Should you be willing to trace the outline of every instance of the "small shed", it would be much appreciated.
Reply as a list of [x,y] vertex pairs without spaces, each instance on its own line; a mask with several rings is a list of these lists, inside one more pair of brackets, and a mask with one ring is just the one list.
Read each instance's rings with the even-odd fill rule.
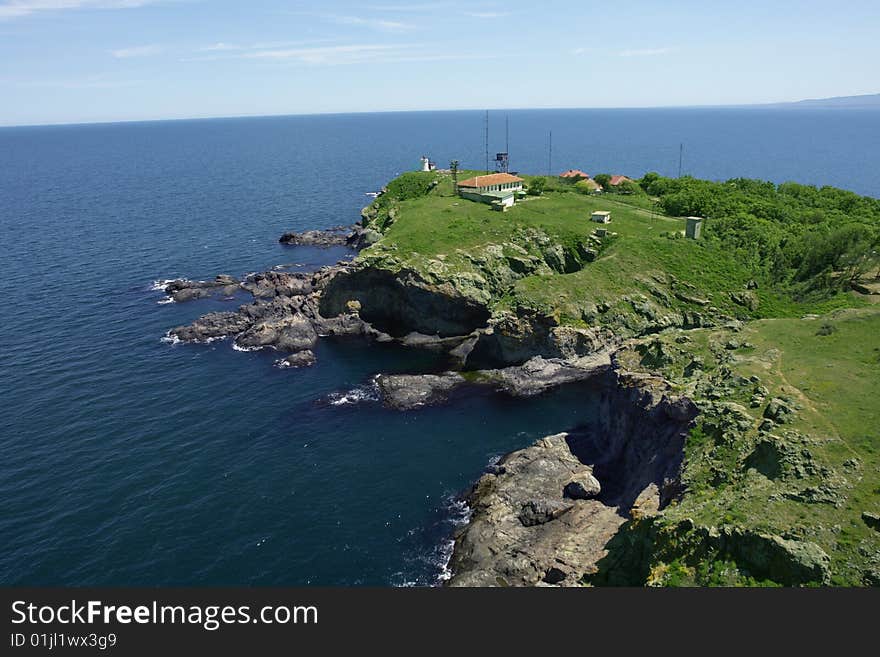
[[691,216],[686,218],[686,229],[685,234],[687,238],[700,240],[703,220],[704,219],[700,217]]
[[606,224],[611,222],[611,211],[594,211],[591,216],[591,221],[598,223]]

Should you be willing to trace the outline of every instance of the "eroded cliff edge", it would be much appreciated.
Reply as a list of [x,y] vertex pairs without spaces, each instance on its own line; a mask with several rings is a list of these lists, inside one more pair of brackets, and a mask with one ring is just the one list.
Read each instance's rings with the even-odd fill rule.
[[599,400],[595,420],[590,427],[579,431],[548,436],[524,449],[507,454],[482,477],[466,498],[472,510],[470,521],[457,537],[450,566],[453,574],[451,586],[530,586],[542,584],[577,585],[597,571],[599,562],[607,553],[607,544],[632,514],[651,514],[667,506],[679,493],[684,442],[698,409],[688,398],[670,396],[670,388],[660,379],[629,374],[614,370],[594,378]]
[[[226,276],[207,283],[174,282],[167,291],[176,301],[246,290],[255,300],[233,312],[212,313],[168,333],[171,340],[201,342],[230,337],[238,349],[275,349],[283,356],[278,364],[297,368],[315,363],[311,349],[321,337],[335,336],[388,342],[445,353],[447,371],[376,377],[386,405],[403,410],[444,402],[455,389],[484,384],[514,395],[535,395],[554,386],[589,379],[602,382],[600,419],[590,431],[551,437],[512,456],[481,480],[471,497],[474,526],[459,537],[453,584],[778,584],[880,584],[876,486],[880,470],[864,419],[877,378],[871,343],[880,333],[876,311],[840,311],[822,317],[779,313],[781,302],[720,248],[657,234],[650,212],[636,208],[614,215],[622,236],[600,235],[581,219],[585,207],[595,201],[567,195],[530,201],[507,216],[459,203],[441,181],[418,178],[415,190],[393,190],[366,209],[352,245],[363,250],[356,259],[308,274],[270,271],[237,281]],[[820,359],[805,369],[790,366],[805,355],[805,349],[842,365],[831,372]],[[832,378],[836,395],[815,397]],[[845,422],[829,422],[831,409]],[[845,425],[855,412],[861,420]]]

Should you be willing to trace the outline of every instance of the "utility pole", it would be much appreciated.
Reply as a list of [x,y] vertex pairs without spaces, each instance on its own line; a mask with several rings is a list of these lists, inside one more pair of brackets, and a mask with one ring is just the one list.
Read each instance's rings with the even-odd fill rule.
[[456,195],[458,192],[458,174],[459,160],[454,159],[450,163],[450,167],[452,175],[453,181],[453,190]]
[[484,132],[485,136],[485,172],[487,176],[489,173],[489,112],[490,111],[486,110],[485,115],[485,128]]
[[550,130],[549,135],[549,140],[548,161],[548,176],[552,176],[552,130]]
[[683,143],[680,143],[679,159],[678,174],[679,179],[682,175],[682,170],[683,148]]
[[506,173],[509,172],[509,115],[506,115],[505,122],[505,151],[507,154],[507,167],[505,171]]

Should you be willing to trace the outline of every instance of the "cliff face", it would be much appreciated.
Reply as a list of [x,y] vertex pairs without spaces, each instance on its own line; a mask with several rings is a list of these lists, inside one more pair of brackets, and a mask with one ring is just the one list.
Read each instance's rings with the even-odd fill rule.
[[706,421],[690,398],[673,395],[663,378],[624,372],[617,369],[601,377],[596,420],[586,430],[545,437],[529,447],[510,453],[483,475],[466,498],[472,509],[471,520],[456,538],[450,586],[621,585],[631,586],[675,584],[680,573],[722,565],[730,580],[717,580],[717,584],[769,583],[787,586],[831,583],[831,560],[819,545],[811,541],[735,524],[701,525],[666,510],[679,503],[684,492],[685,442],[697,420]]
[[480,479],[467,498],[473,510],[470,522],[457,538],[452,563],[451,586],[529,586],[541,584],[575,585],[597,570],[597,564],[607,553],[606,545],[631,515],[646,515],[664,508],[677,493],[685,437],[697,410],[689,399],[672,397],[662,380],[610,371],[598,381],[599,404],[595,423],[584,431],[547,437],[528,447],[508,455]]
[[[401,265],[395,258],[374,253],[365,257],[354,266],[341,271],[323,288],[319,306],[321,315],[331,317],[345,312],[353,300],[359,304],[361,318],[382,332],[400,338],[414,332],[443,338],[473,336],[465,352],[456,354],[464,368],[474,370],[520,364],[534,357],[570,359],[588,355],[607,348],[616,342],[614,332],[608,327],[582,328],[561,325],[558,318],[530,308],[505,308],[498,304],[514,282],[527,273],[550,267],[539,257],[526,254],[512,260],[502,254],[512,246],[508,244],[473,258],[470,271],[463,272],[438,260],[426,263],[417,269]],[[522,264],[521,268],[512,268],[512,261]]]
[[400,338],[412,331],[444,337],[466,335],[477,329],[485,327],[490,317],[490,312],[485,304],[464,294],[450,282],[431,283],[412,270],[393,271],[369,266],[365,266],[338,273],[321,294],[320,313],[328,318],[345,312],[347,304],[353,300],[359,302],[361,317],[381,331]]
[[[620,239],[598,236],[582,220],[585,200],[564,195],[521,204],[514,218],[458,202],[453,195],[430,197],[438,183],[419,177],[365,210],[363,223],[350,243],[363,250],[356,260],[308,274],[265,272],[239,282],[225,276],[209,282],[173,282],[166,292],[179,301],[244,289],[256,299],[234,312],[213,313],[169,332],[169,339],[200,342],[230,336],[240,349],[270,348],[291,353],[278,364],[297,368],[315,362],[310,348],[323,336],[352,336],[447,353],[451,371],[426,375],[380,375],[376,380],[388,407],[404,410],[446,401],[454,390],[481,384],[525,397],[573,381],[595,380],[599,402],[594,424],[581,432],[551,436],[507,457],[482,478],[469,496],[474,518],[456,541],[452,585],[619,584],[754,584],[762,578],[777,584],[829,583],[833,567],[837,583],[880,583],[880,550],[872,506],[879,467],[864,437],[876,421],[835,428],[822,408],[839,402],[840,418],[876,407],[875,330],[857,317],[846,324],[847,337],[838,349],[828,333],[815,332],[803,318],[744,323],[768,297],[719,253],[692,241],[661,238],[637,208],[615,213]],[[784,367],[822,349],[827,356],[801,372]],[[837,377],[836,395],[811,400],[810,391]],[[827,362],[846,363],[845,371],[860,373],[860,385],[827,368]]]

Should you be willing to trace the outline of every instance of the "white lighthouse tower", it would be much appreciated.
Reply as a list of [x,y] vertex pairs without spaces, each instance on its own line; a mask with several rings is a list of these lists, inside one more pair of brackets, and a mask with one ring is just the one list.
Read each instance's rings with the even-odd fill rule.
[[421,171],[426,172],[431,171],[431,163],[429,158],[425,154],[420,158],[421,166]]

